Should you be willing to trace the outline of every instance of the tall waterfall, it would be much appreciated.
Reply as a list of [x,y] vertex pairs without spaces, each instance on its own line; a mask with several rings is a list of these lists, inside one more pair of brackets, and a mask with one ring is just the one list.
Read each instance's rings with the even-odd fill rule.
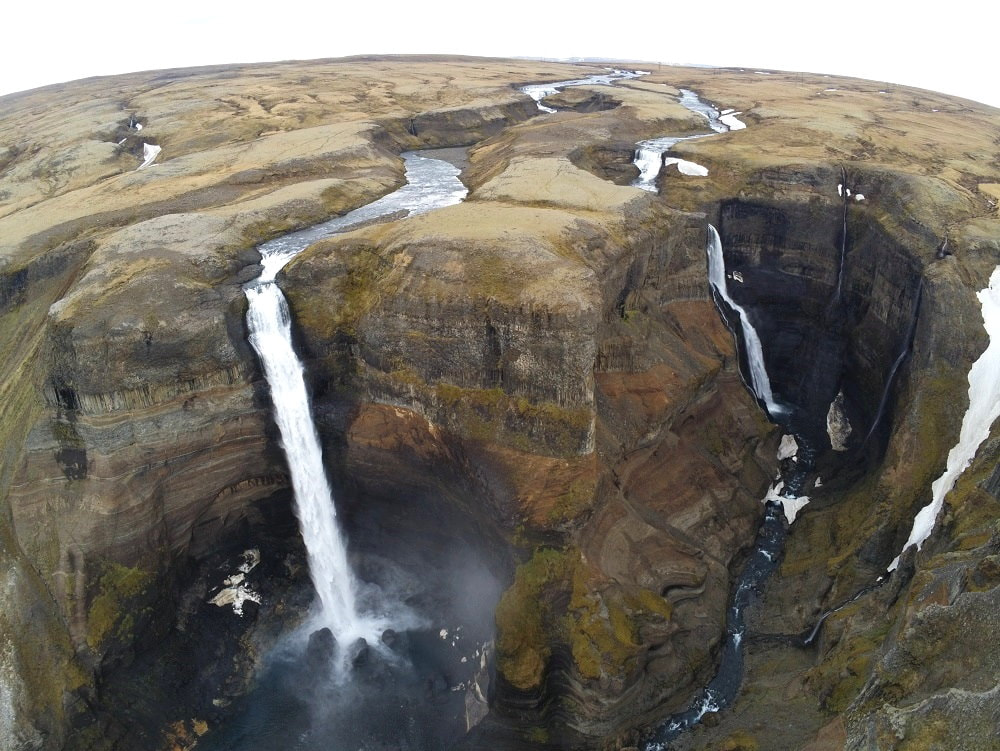
[[320,605],[320,620],[336,635],[361,635],[355,604],[355,583],[347,558],[346,546],[337,524],[336,513],[323,465],[320,444],[312,419],[301,363],[292,348],[289,309],[282,293],[273,280],[245,290],[249,305],[247,317],[251,343],[261,360],[271,392],[275,419],[279,428],[291,475],[298,517],[307,552],[309,567]]
[[333,498],[325,473],[319,439],[313,422],[302,366],[293,349],[288,305],[274,278],[292,258],[316,240],[400,210],[415,214],[462,201],[467,191],[457,178],[459,170],[447,162],[413,153],[405,154],[408,183],[393,193],[334,220],[277,239],[260,246],[263,270],[259,278],[244,287],[249,306],[247,317],[250,342],[260,358],[271,393],[275,416],[291,474],[296,513],[307,552],[308,562],[319,605],[318,624],[329,627],[338,641],[349,642],[357,637],[375,637],[385,624],[357,613],[356,583],[348,561],[346,544],[339,526]]
[[750,386],[757,397],[765,406],[768,413],[771,417],[784,413],[785,409],[775,401],[765,366],[761,342],[757,333],[749,319],[747,312],[728,295],[722,244],[720,237],[715,227],[709,223],[709,235],[707,247],[709,274],[709,282],[718,295],[730,308],[736,312],[740,320],[746,354],[750,372]]

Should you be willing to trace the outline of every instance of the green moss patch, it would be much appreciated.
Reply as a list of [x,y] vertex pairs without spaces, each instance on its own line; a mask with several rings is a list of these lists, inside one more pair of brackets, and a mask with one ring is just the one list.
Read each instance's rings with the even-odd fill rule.
[[97,592],[93,597],[88,613],[87,644],[96,651],[102,651],[113,642],[131,642],[137,620],[148,613],[148,607],[143,607],[147,590],[153,581],[153,575],[140,569],[110,562],[105,564],[97,585]]
[[497,610],[499,668],[507,680],[519,690],[533,690],[539,688],[554,645],[566,645],[569,649],[577,672],[583,679],[596,680],[606,677],[622,680],[636,669],[638,655],[644,650],[638,633],[640,625],[645,622],[669,620],[672,614],[671,604],[654,592],[639,588],[624,588],[601,579],[588,567],[577,548],[558,550],[543,547],[517,569],[513,585],[504,593]]
[[[522,397],[511,397],[499,388],[487,389],[470,389],[440,382],[433,389],[443,412],[443,421],[464,437],[473,440],[504,443],[519,451],[554,456],[571,456],[579,454],[586,446],[593,414],[588,407],[565,407],[549,402],[534,402]],[[563,505],[564,516],[579,506],[587,492],[579,487],[570,492]]]
[[513,585],[503,594],[496,610],[496,620],[498,631],[498,667],[508,682],[516,688],[525,691],[536,689],[541,685],[544,670],[551,653],[551,631],[554,620],[554,602],[565,594],[577,553],[550,549],[540,549],[535,552],[532,558],[518,567]]

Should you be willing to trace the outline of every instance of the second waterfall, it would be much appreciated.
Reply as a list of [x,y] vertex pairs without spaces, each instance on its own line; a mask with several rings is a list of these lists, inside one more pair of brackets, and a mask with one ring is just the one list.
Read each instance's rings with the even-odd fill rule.
[[346,542],[338,525],[335,505],[323,465],[321,445],[313,420],[301,362],[293,350],[290,312],[285,298],[275,282],[277,274],[294,256],[319,239],[404,210],[411,215],[460,202],[467,191],[458,179],[459,170],[447,162],[413,153],[405,155],[407,184],[393,193],[336,219],[261,245],[262,274],[244,287],[249,306],[247,317],[250,342],[260,358],[271,393],[275,417],[291,475],[296,513],[307,552],[310,573],[317,595],[316,619],[318,627],[328,627],[339,642],[349,643],[360,637],[372,642],[389,623],[377,616],[359,613],[357,605],[357,585],[348,561]]

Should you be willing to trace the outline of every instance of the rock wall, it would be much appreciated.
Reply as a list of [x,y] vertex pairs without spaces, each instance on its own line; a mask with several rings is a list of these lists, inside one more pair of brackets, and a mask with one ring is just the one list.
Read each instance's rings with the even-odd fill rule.
[[[344,457],[337,474],[372,497],[397,496],[417,505],[436,474],[440,495],[458,499],[474,494],[481,524],[499,524],[522,560],[497,609],[499,690],[496,709],[524,735],[534,728],[554,741],[592,744],[659,715],[667,701],[679,702],[709,672],[723,628],[730,569],[753,536],[772,463],[756,449],[771,430],[738,380],[732,337],[718,319],[704,284],[704,219],[663,209],[634,189],[621,188],[631,199],[584,219],[569,209],[580,195],[572,190],[550,194],[562,205],[538,208],[520,201],[521,178],[503,182],[507,205],[484,203],[490,187],[505,180],[503,171],[464,204],[400,224],[374,227],[318,244],[296,259],[282,275],[313,382],[319,423],[330,454]],[[395,502],[385,514],[406,514],[419,524],[425,511]]]
[[[25,748],[102,747],[152,741],[107,711],[117,677],[170,633],[197,566],[252,526],[265,524],[258,507],[288,484],[284,460],[275,439],[266,390],[246,341],[242,284],[256,273],[255,243],[367,202],[398,185],[403,177],[399,149],[470,143],[530,115],[534,104],[504,83],[480,85],[476,97],[425,90],[429,101],[384,99],[376,106],[351,111],[316,98],[297,100],[298,114],[289,116],[287,102],[270,112],[234,94],[235,113],[221,119],[179,93],[206,72],[177,74],[174,95],[147,96],[145,79],[92,82],[91,88],[123,86],[122,100],[142,109],[143,135],[165,149],[156,165],[140,172],[121,149],[97,166],[86,159],[45,161],[49,146],[85,158],[108,118],[129,117],[100,96],[82,95],[61,123],[40,123],[29,115],[37,96],[22,94],[10,107],[7,132],[15,139],[51,138],[47,148],[18,145],[3,162],[6,201],[0,209],[0,313],[3,317],[2,442],[4,446],[0,560],[10,573],[3,591],[0,733]],[[278,99],[295,100],[296,71],[287,71]],[[163,705],[161,722],[180,709]],[[40,643],[27,635],[40,629],[47,635]],[[416,134],[396,126],[416,122]],[[79,93],[54,92],[65,100]]]
[[[704,250],[707,220],[721,229],[734,296],[754,312],[777,390],[796,402],[822,406],[843,390],[854,430],[849,452],[827,452],[816,465],[825,482],[793,529],[785,560],[755,611],[745,698],[715,724],[681,743],[750,748],[761,722],[782,714],[781,747],[899,748],[948,738],[962,749],[990,736],[996,667],[967,635],[995,632],[996,436],[987,444],[949,502],[937,534],[884,585],[828,615],[817,642],[803,649],[799,635],[873,582],[898,549],[957,432],[968,364],[983,345],[973,292],[998,260],[995,209],[979,186],[995,184],[995,114],[924,92],[872,93],[854,81],[849,105],[829,100],[827,79],[685,69],[560,99],[575,110],[543,117],[512,83],[578,77],[579,69],[544,63],[372,60],[142,74],[5,98],[4,197],[0,209],[0,496],[0,735],[20,748],[134,748],[191,743],[217,697],[238,695],[259,641],[233,619],[199,631],[190,617],[208,593],[204,570],[219,546],[270,526],[265,500],[287,505],[286,476],[257,367],[245,344],[241,284],[254,275],[255,243],[366,202],[401,183],[401,148],[475,144],[462,178],[471,191],[467,203],[427,216],[365,228],[311,248],[283,274],[331,474],[345,501],[344,518],[366,555],[398,538],[400,564],[486,568],[470,608],[497,611],[497,685],[491,716],[464,742],[470,747],[593,747],[627,743],[689,698],[714,670],[731,580],[758,523],[777,438],[740,381],[737,349],[707,293]],[[665,173],[659,196],[633,189],[628,143],[704,126],[676,103],[676,84],[747,111],[748,129],[676,147],[710,171],[705,181]],[[198,639],[206,675],[177,674],[153,688],[146,671],[159,654],[184,655],[186,639]],[[155,166],[136,172],[133,115],[163,151]],[[867,198],[848,205],[844,273],[839,277],[844,205],[834,192],[844,163],[850,187]],[[190,705],[165,707],[166,685],[197,694]],[[113,709],[135,687],[145,691],[122,720]],[[205,636],[216,634],[244,656],[242,668]],[[888,408],[871,442],[864,438],[884,399]],[[821,410],[809,410],[808,427],[822,434]],[[934,260],[944,236],[956,257]]]

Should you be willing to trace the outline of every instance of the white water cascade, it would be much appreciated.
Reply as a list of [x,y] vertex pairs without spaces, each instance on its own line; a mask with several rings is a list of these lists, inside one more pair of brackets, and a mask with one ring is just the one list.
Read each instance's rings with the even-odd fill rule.
[[347,558],[346,546],[337,524],[331,492],[324,471],[319,440],[313,423],[301,365],[292,348],[289,312],[285,298],[275,283],[268,282],[246,290],[249,306],[247,317],[251,344],[260,357],[271,392],[275,416],[290,469],[298,517],[308,556],[309,567],[319,601],[320,620],[339,638],[343,635],[360,636],[355,601],[355,584]]
[[[636,150],[633,163],[640,171],[639,176],[632,182],[633,187],[637,187],[650,192],[656,192],[656,180],[663,166],[665,166],[663,155],[676,144],[682,141],[702,138],[713,134],[701,134],[692,136],[672,137],[664,137],[642,141],[636,144]],[[694,162],[677,158],[669,158],[666,164],[676,164],[679,172],[691,176],[707,176],[708,170],[704,167]]]
[[751,388],[759,400],[764,404],[769,416],[784,414],[786,409],[775,401],[765,366],[761,342],[757,333],[749,319],[748,313],[730,297],[727,290],[725,267],[721,240],[715,226],[708,224],[709,236],[707,247],[709,274],[709,282],[720,298],[736,312],[740,320],[745,348],[750,372]]
[[259,278],[244,287],[249,306],[247,317],[250,342],[260,358],[271,393],[275,417],[290,470],[295,500],[295,508],[306,549],[310,571],[318,599],[317,626],[329,628],[340,643],[349,643],[359,637],[372,641],[389,624],[379,617],[360,614],[357,607],[357,586],[348,561],[345,541],[338,525],[335,506],[323,465],[319,439],[312,418],[302,365],[293,350],[287,301],[275,282],[276,275],[292,258],[316,240],[402,210],[415,214],[462,201],[467,191],[457,178],[459,170],[447,162],[413,153],[405,154],[408,183],[393,193],[334,220],[259,245],[263,269]]
[[971,463],[980,445],[989,435],[992,424],[1000,414],[1000,265],[992,273],[988,286],[977,294],[982,307],[984,326],[989,336],[989,345],[971,367],[968,376],[969,387],[968,391],[969,405],[963,418],[958,442],[949,452],[945,472],[932,483],[932,499],[916,516],[908,539],[901,552],[888,567],[889,572],[896,569],[902,554],[909,546],[916,546],[918,550],[931,533],[946,496],[953,488],[958,478]]

